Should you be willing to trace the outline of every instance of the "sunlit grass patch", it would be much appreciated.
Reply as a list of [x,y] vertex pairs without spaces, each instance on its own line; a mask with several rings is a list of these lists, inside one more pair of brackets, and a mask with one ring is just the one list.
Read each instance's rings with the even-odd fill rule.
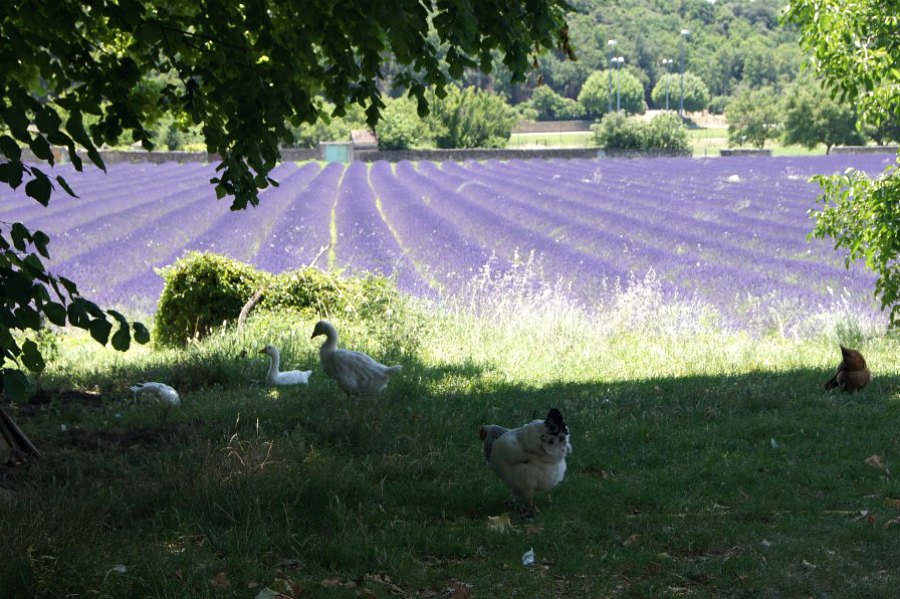
[[[256,596],[265,589],[291,596],[512,596],[795,595],[888,596],[894,591],[899,487],[891,474],[899,456],[894,424],[900,409],[900,339],[855,317],[849,300],[783,326],[748,330],[730,326],[720,313],[689,295],[671,295],[654,274],[609,283],[606,299],[587,305],[573,301],[566,285],[545,283],[537,257],[520,256],[509,269],[488,266],[452,299],[403,301],[377,321],[332,314],[343,345],[404,367],[378,398],[348,399],[318,365],[318,341],[309,339],[315,319],[253,312],[243,328],[224,328],[184,348],[116,353],[66,334],[40,383],[45,399],[11,409],[16,419],[46,456],[15,470],[16,495],[5,495],[0,534],[8,550],[0,565],[0,588],[11,596],[95,594],[106,596]],[[506,487],[485,466],[477,428],[486,422],[517,427],[557,406],[571,428],[573,449],[565,481],[536,500],[542,512],[529,522],[511,514],[508,526],[492,526],[505,512]],[[862,349],[876,378],[859,394],[827,394],[820,388],[837,363],[839,341]],[[257,351],[267,343],[277,344],[290,367],[314,369],[308,386],[268,389],[262,383],[267,364]],[[178,387],[183,401],[176,409],[132,398],[127,385],[155,379]],[[746,309],[768,322],[777,303],[748,303]],[[529,549],[536,555],[533,567],[521,563]]]

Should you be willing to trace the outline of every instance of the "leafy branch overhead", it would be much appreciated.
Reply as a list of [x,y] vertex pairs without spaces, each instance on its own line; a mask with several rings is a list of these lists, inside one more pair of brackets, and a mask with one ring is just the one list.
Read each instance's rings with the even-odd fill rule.
[[[855,102],[863,121],[873,126],[900,120],[900,37],[900,3],[881,0],[862,0],[850,3],[839,0],[792,0],[784,19],[800,26],[801,43],[811,54],[811,65],[833,95]],[[900,323],[900,238],[900,163],[888,167],[882,175],[873,179],[855,170],[841,175],[816,177],[822,189],[823,210],[811,212],[816,222],[812,236],[833,238],[837,247],[849,250],[847,263],[862,259],[878,276],[875,293],[881,298],[882,307],[889,310],[892,325]]]
[[[447,82],[469,68],[490,70],[494,51],[498,50],[514,79],[522,80],[541,49],[559,47],[571,53],[564,21],[567,5],[561,0],[529,2],[445,0],[372,3],[363,0],[303,2],[253,0],[243,3],[102,1],[88,5],[72,0],[51,3],[13,2],[0,22],[3,39],[17,41],[0,49],[3,95],[2,118],[12,136],[0,148],[8,160],[0,179],[14,186],[26,174],[43,181],[42,176],[22,164],[12,147],[15,141],[30,147],[36,156],[53,164],[50,144],[66,147],[76,168],[82,167],[75,148],[83,147],[92,163],[104,168],[96,147],[116,141],[126,131],[146,148],[153,146],[146,126],[165,113],[176,113],[201,126],[209,152],[220,155],[219,175],[213,179],[219,197],[233,196],[233,210],[258,202],[257,190],[273,183],[267,176],[279,157],[279,143],[290,139],[288,124],[312,123],[323,116],[318,98],[331,102],[338,117],[351,102],[365,106],[369,123],[374,125],[383,107],[380,90],[381,66],[389,52],[401,67],[392,82],[418,100],[419,114],[427,113],[426,89],[433,86],[441,96]],[[148,73],[177,73],[176,82],[157,85],[146,83]]]
[[[368,122],[374,126],[381,114],[382,64],[391,56],[399,67],[391,82],[416,100],[419,115],[429,112],[425,90],[431,88],[443,99],[448,82],[472,67],[488,72],[497,53],[514,80],[522,80],[542,50],[556,48],[572,56],[564,15],[571,8],[562,0],[445,0],[374,3],[363,0],[297,2],[288,0],[250,0],[240,3],[199,3],[182,0],[118,0],[38,2],[9,0],[0,20],[0,180],[46,206],[56,185],[73,197],[75,192],[64,179],[23,160],[22,148],[28,148],[38,161],[54,166],[54,146],[64,148],[75,170],[83,170],[83,156],[105,171],[98,147],[118,143],[125,134],[148,150],[153,146],[149,129],[163,116],[175,117],[180,124],[200,126],[208,151],[221,157],[213,182],[219,199],[230,195],[234,211],[258,204],[258,190],[278,184],[268,176],[279,158],[279,145],[291,139],[290,127],[344,114],[350,104],[364,106]],[[73,282],[46,272],[40,257],[48,258],[48,236],[17,223],[0,227],[0,284],[5,292],[0,307],[0,351],[3,355],[0,382],[10,396],[22,396],[26,381],[20,366],[39,372],[44,362],[36,344],[21,333],[41,327],[42,319],[87,329],[97,341],[125,350],[133,339],[144,343],[149,337],[145,328],[82,298]]]

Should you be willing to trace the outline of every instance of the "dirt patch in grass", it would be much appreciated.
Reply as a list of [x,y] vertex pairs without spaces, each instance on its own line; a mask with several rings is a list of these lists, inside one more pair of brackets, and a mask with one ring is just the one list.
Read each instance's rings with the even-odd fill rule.
[[28,402],[17,407],[16,415],[31,416],[48,412],[54,407],[65,405],[77,405],[89,409],[101,409],[103,405],[103,396],[100,392],[94,391],[70,390],[51,390],[40,388],[29,398]]
[[59,445],[82,450],[94,450],[127,449],[137,446],[145,447],[160,446],[168,447],[174,444],[185,444],[197,439],[197,431],[195,426],[191,424],[173,424],[139,427],[119,427],[97,430],[86,430],[76,427],[66,431],[66,434],[59,437]]

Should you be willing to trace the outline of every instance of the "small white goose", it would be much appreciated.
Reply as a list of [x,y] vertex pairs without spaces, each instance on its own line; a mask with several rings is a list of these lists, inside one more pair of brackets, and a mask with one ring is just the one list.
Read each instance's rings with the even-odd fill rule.
[[160,400],[170,405],[179,405],[181,400],[176,390],[170,386],[162,383],[154,382],[140,383],[130,387],[136,400],[138,394],[150,394],[154,395]]
[[326,340],[320,348],[320,358],[323,369],[328,376],[336,381],[337,385],[348,395],[364,396],[375,395],[385,388],[391,376],[403,367],[399,365],[389,367],[379,363],[364,353],[337,348],[338,340],[338,333],[334,326],[326,320],[322,320],[316,323],[311,338],[321,335],[326,335]]
[[270,386],[287,386],[301,384],[307,384],[312,371],[302,371],[296,370],[283,372],[279,372],[280,360],[279,350],[274,345],[266,345],[259,353],[268,355],[270,360],[270,365],[265,380],[266,384]]

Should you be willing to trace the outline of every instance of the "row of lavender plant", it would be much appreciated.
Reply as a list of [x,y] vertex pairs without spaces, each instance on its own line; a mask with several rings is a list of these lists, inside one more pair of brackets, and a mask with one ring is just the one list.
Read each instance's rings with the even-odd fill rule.
[[80,198],[57,193],[47,209],[17,191],[0,190],[0,222],[20,221],[51,234],[52,269],[81,283],[82,290],[99,301],[151,311],[163,283],[155,271],[189,250],[216,251],[276,273],[302,267],[328,251],[327,266],[394,275],[402,289],[419,294],[456,293],[488,265],[502,273],[535,254],[547,282],[570,286],[573,297],[590,305],[618,282],[654,270],[670,294],[693,292],[725,312],[739,313],[742,305],[759,306],[760,297],[812,306],[825,302],[831,289],[850,289],[855,297],[869,299],[874,277],[859,267],[846,271],[839,256],[824,241],[806,242],[817,188],[807,180],[811,174],[840,171],[850,165],[876,174],[891,161],[886,155],[764,159],[522,160],[455,163],[341,164],[282,164],[273,174],[282,185],[262,191],[260,208],[231,213],[226,201],[217,202],[208,180],[214,173],[213,165],[111,165],[106,175],[92,168],[80,174],[59,166],[54,173],[66,176]]
[[[780,214],[767,222],[760,216],[751,224],[753,239],[767,232],[766,223],[778,228],[785,219],[784,206],[790,206],[795,229],[793,238],[782,233],[781,241],[804,246],[803,260],[796,260],[798,250],[786,251],[776,243],[764,243],[763,261],[758,250],[748,251],[735,241],[747,232],[748,222],[737,223],[708,218],[712,213],[728,214],[720,209],[723,199],[712,194],[692,193],[690,198],[678,198],[672,179],[683,178],[685,168],[706,166],[705,180],[726,179],[732,182],[741,181],[741,176],[719,177],[709,171],[710,166],[740,167],[729,161],[710,161],[709,165],[698,161],[631,161],[605,167],[603,175],[596,162],[553,164],[546,169],[528,163],[526,173],[520,163],[444,165],[450,171],[469,171],[461,176],[509,193],[520,186],[511,182],[524,180],[528,184],[524,196],[527,201],[550,203],[555,207],[549,211],[564,210],[569,198],[581,202],[575,213],[588,218],[599,205],[618,206],[623,221],[616,223],[608,219],[592,223],[599,228],[620,229],[623,238],[634,244],[647,239],[658,241],[658,251],[668,247],[672,257],[659,263],[670,268],[680,262],[679,251],[695,266],[680,274],[680,287],[690,287],[693,281],[720,281],[724,291],[742,290],[749,295],[759,296],[779,286],[785,291],[785,279],[791,281],[793,295],[811,304],[822,299],[827,283],[871,288],[871,275],[858,269],[846,272],[824,243],[814,244],[815,253],[804,240],[809,221],[805,214],[815,196],[815,188],[800,177],[782,177],[778,170],[781,159],[776,159],[767,182],[756,172],[753,199],[740,202],[778,204]],[[621,193],[621,188],[641,184],[646,186],[636,193],[621,196],[609,203],[610,193]],[[858,161],[876,173],[885,163],[885,157]],[[641,226],[639,220],[643,215],[647,222],[660,221],[666,224]],[[655,174],[642,180],[636,167]],[[813,168],[827,172],[827,160]],[[679,173],[674,177],[656,177],[656,173]],[[793,187],[791,194],[785,193],[782,187]],[[684,236],[680,231],[692,232],[693,238]],[[630,256],[622,256],[635,264]],[[839,164],[832,159],[831,166]]]

